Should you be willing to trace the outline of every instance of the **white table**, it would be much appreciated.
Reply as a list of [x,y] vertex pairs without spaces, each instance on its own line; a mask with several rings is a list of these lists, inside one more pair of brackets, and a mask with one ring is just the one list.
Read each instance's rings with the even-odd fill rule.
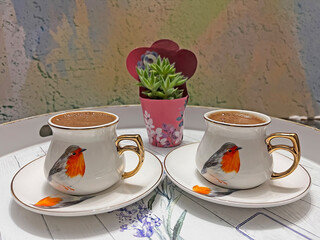
[[[296,239],[320,239],[320,160],[318,154],[320,146],[320,132],[313,128],[275,118],[268,128],[268,132],[283,131],[298,133],[301,142],[302,156],[301,163],[308,171],[312,178],[312,186],[310,191],[305,197],[291,204],[272,208],[250,209],[230,207],[207,202],[185,193],[165,178],[159,186],[157,194],[152,205],[152,210],[147,210],[147,204],[150,198],[154,196],[155,191],[140,201],[124,209],[102,214],[82,217],[56,217],[37,214],[26,210],[15,203],[10,192],[11,179],[18,170],[32,160],[45,155],[49,145],[50,137],[43,138],[39,136],[39,130],[47,121],[52,114],[46,114],[0,125],[0,240],[19,239],[138,239],[134,235],[147,236],[153,239],[169,239],[178,218],[185,211],[185,217],[180,234],[177,239]],[[129,106],[113,106],[93,108],[97,110],[110,111],[120,116],[117,134],[132,133],[138,133],[142,136],[146,150],[150,151],[163,161],[165,157],[172,149],[159,148],[152,146],[148,143],[147,136],[142,117],[141,107],[137,105]],[[213,108],[188,106],[185,115],[185,125],[183,145],[199,141],[203,135],[205,125],[202,115]],[[164,187],[168,191],[163,191]],[[130,214],[129,210],[134,210]]]

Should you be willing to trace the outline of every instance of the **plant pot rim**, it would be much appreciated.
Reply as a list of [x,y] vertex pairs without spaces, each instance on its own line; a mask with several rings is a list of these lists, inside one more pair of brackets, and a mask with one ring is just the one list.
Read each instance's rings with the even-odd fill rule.
[[188,99],[189,95],[187,94],[186,96],[176,99],[155,99],[147,98],[139,96],[141,102],[142,101],[157,101],[157,102],[159,101],[164,102],[179,101],[183,100]]

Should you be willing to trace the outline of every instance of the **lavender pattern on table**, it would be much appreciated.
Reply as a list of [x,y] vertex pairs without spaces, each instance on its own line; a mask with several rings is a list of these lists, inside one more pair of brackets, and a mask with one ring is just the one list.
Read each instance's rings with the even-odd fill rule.
[[[172,239],[181,240],[183,239],[180,234],[187,211],[184,210],[176,222],[173,228],[171,227],[172,215],[173,210],[181,195],[182,194],[175,190],[175,185],[166,177],[159,186],[154,191],[147,203],[143,199],[127,207],[125,207],[115,211],[120,224],[120,232],[130,231],[132,235],[137,238],[148,238],[165,240],[163,239]],[[165,213],[160,219],[152,210],[155,201],[157,197],[161,207],[161,211]]]
[[149,238],[153,236],[153,235],[158,229],[161,224],[161,219],[152,213],[145,204],[143,200],[141,200],[127,207],[123,208],[117,211],[116,215],[117,215],[119,219],[119,223],[121,224],[120,229],[121,232],[126,231],[131,231],[133,236],[140,238],[144,238],[145,237]]

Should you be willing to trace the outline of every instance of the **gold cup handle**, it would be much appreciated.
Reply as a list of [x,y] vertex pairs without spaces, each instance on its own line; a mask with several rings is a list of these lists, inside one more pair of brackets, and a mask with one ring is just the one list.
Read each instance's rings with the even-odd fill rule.
[[[297,134],[293,133],[274,133],[272,134],[266,138],[266,143],[270,154],[273,152],[277,150],[284,150],[288,151],[293,155],[294,159],[293,163],[290,168],[283,172],[279,173],[277,173],[273,172],[271,178],[272,179],[279,179],[287,176],[293,172],[297,167],[299,163],[301,154],[299,140]],[[271,140],[275,138],[285,138],[291,140],[292,144],[293,142],[293,147],[289,146],[280,144],[281,145],[273,145],[271,144]]]
[[[124,172],[122,175],[122,179],[128,178],[133,176],[139,171],[142,166],[144,159],[144,147],[143,142],[140,135],[139,134],[133,135],[127,134],[129,135],[124,135],[118,136],[118,137],[115,143],[116,143],[117,150],[119,155],[123,154],[126,151],[131,151],[135,152],[138,156],[139,160],[138,164],[136,167],[136,168],[129,172]],[[137,147],[131,145],[123,146],[125,147],[120,147],[120,142],[123,140],[129,140],[134,141],[137,145]]]

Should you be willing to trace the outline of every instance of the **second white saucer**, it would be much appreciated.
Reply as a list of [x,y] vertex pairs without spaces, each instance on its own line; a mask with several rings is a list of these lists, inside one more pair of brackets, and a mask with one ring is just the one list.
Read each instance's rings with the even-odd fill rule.
[[[203,178],[196,168],[195,159],[196,153],[199,143],[194,143],[176,149],[168,154],[164,162],[164,166],[168,177],[181,189],[199,198],[215,203],[229,206],[249,208],[275,207],[293,202],[305,196],[310,188],[311,184],[311,179],[309,174],[306,169],[299,165],[293,173],[284,178],[276,180],[270,180],[255,188],[246,190],[231,190],[219,187],[209,182]],[[292,160],[284,155],[277,153],[273,153],[274,163],[274,172],[280,172],[287,168],[292,164]],[[193,192],[193,187],[197,185],[203,187],[209,188],[213,191],[208,195],[200,194],[194,191]]]

